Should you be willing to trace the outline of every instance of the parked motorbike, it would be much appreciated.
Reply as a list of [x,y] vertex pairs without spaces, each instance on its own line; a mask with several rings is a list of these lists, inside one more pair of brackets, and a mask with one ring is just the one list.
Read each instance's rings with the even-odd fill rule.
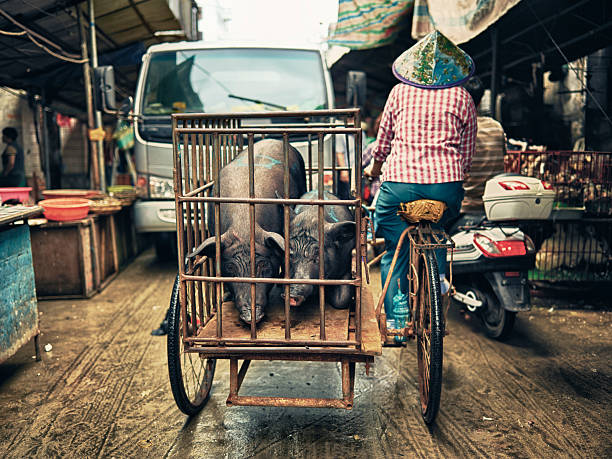
[[467,310],[480,318],[487,336],[501,340],[510,337],[517,312],[530,310],[531,304],[527,272],[535,265],[535,247],[533,242],[516,224],[517,219],[521,221],[548,218],[551,212],[554,193],[550,185],[538,179],[510,174],[500,174],[487,182],[484,197],[485,213],[478,215],[465,215],[452,225],[449,234],[455,243],[453,254],[453,281],[455,288],[452,297],[455,301],[466,306]]
[[487,221],[484,215],[477,221],[470,221],[474,216],[462,217],[451,230],[450,235],[455,244],[453,252],[453,283],[455,287],[452,296],[454,300],[466,306],[467,310],[480,318],[487,336],[501,340],[509,337],[514,325],[516,313],[529,310],[531,305],[527,273],[535,264],[535,248],[532,240],[517,227]]

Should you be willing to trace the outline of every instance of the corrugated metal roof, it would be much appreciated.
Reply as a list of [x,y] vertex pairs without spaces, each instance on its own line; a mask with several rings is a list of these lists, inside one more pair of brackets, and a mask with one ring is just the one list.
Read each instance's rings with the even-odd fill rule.
[[[84,21],[88,24],[87,3],[80,0],[0,0],[0,85],[24,89],[45,87],[47,99],[67,113],[82,111],[85,105],[81,65],[60,60],[34,43],[34,40],[60,56],[81,57],[81,35],[77,20],[77,7],[82,9]],[[184,39],[184,36],[155,36],[156,31],[182,30],[180,22],[171,10],[167,0],[106,0],[95,2],[95,8],[98,52],[101,62],[111,53],[137,43],[151,44]],[[116,81],[123,95],[131,93],[135,84],[138,64],[131,64],[116,68]],[[37,35],[31,39],[26,35],[6,35],[24,32],[19,23]],[[49,40],[54,46],[48,44],[39,37]]]

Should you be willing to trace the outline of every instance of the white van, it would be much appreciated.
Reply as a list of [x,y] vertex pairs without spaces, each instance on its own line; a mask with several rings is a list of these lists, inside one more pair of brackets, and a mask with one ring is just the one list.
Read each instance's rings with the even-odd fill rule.
[[[134,207],[136,231],[156,233],[159,241],[168,237],[169,232],[175,232],[175,215],[172,170],[173,165],[170,114],[177,112],[227,113],[257,111],[334,109],[334,96],[332,84],[323,53],[318,49],[306,46],[289,46],[285,47],[248,44],[216,44],[205,42],[183,42],[154,45],[150,47],[144,57],[139,77],[133,109],[135,117],[135,160],[139,187],[146,192]],[[294,146],[305,153],[305,148],[292,142]],[[326,145],[326,157],[332,150]]]

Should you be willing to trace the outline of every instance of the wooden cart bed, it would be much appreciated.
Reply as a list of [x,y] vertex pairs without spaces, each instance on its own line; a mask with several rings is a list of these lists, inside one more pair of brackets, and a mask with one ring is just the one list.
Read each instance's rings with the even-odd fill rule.
[[[319,340],[320,322],[318,302],[315,300],[298,307],[291,308],[291,339],[300,341],[313,340]],[[373,299],[371,292],[367,286],[362,289],[362,340],[361,351],[370,355],[380,355],[382,351],[381,339],[377,321],[375,317]],[[325,310],[326,338],[330,341],[340,341],[355,340],[355,325],[354,312],[347,309],[336,309],[327,304]],[[284,304],[283,299],[277,298],[268,304],[265,317],[257,326],[257,339],[268,340],[285,340],[285,327]],[[238,311],[232,302],[224,302],[223,307],[223,337],[227,339],[250,339],[250,327],[239,319]],[[197,338],[204,338],[213,339],[217,337],[217,317],[213,316],[199,333]],[[209,346],[216,346],[218,343],[208,343]]]

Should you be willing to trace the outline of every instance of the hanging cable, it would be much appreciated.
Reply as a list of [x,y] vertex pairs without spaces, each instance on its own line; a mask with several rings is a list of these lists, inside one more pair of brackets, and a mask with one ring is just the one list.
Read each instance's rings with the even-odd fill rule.
[[28,38],[36,45],[51,55],[61,60],[77,64],[81,64],[85,63],[89,61],[89,59],[74,59],[69,57],[63,56],[49,49],[49,48],[38,42],[29,34],[27,34]]
[[13,32],[2,30],[0,30],[0,35],[15,36],[21,36],[26,35],[27,31]]
[[596,105],[610,125],[612,126],[612,121],[599,102],[595,96],[588,87],[583,81],[577,70],[571,65],[569,60],[546,27],[542,22],[528,0],[526,3],[539,24],[544,30],[548,37],[551,41],[568,66],[574,73],[582,86],[582,90],[587,92]]
[[39,40],[56,49],[61,52],[64,57],[71,59],[79,59],[82,57],[76,54],[70,53],[66,51],[60,46],[38,33],[30,29],[26,26],[22,24],[5,11],[0,8],[0,15],[4,16],[8,20],[13,24],[20,28],[27,33],[28,37],[33,41],[32,36]]

